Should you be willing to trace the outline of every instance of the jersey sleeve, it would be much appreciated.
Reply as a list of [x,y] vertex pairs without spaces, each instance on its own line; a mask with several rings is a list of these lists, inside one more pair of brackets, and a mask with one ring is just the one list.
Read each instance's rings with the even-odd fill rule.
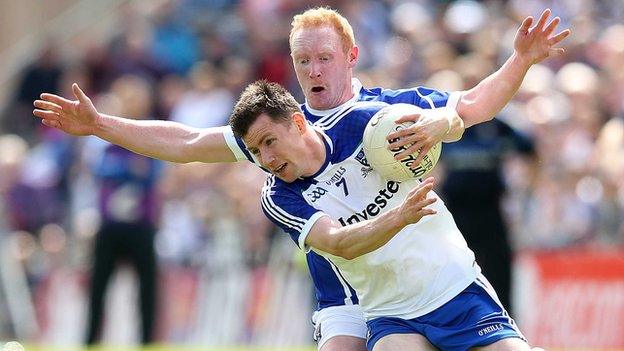
[[420,107],[424,109],[429,109],[443,107],[449,107],[455,109],[459,101],[461,94],[459,91],[453,92],[445,92],[426,87],[420,86],[415,88],[394,90],[390,89],[380,89],[380,100],[389,104],[404,103],[412,104]]
[[239,138],[234,135],[233,132],[229,126],[223,128],[223,135],[227,144],[229,148],[233,153],[238,161],[242,161],[246,160],[254,164],[267,173],[271,173],[267,168],[262,167],[258,159],[252,154],[248,151],[242,139]]
[[310,247],[305,244],[305,240],[310,230],[317,220],[327,214],[309,205],[305,200],[301,194],[297,194],[291,190],[274,185],[275,181],[274,177],[270,177],[261,193],[262,208],[266,216],[276,225],[291,236],[291,237],[300,248],[306,252],[310,251]]
[[247,149],[243,141],[235,136],[231,128],[228,126],[223,129],[223,135],[227,144],[229,148],[233,153],[238,161],[247,160],[258,165],[260,165],[253,156]]

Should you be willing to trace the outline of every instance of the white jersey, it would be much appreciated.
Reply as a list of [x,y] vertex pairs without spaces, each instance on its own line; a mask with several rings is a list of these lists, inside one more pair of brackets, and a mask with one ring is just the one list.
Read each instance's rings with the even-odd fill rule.
[[[367,319],[382,317],[414,318],[432,311],[450,300],[474,281],[480,270],[471,251],[440,198],[431,207],[437,211],[436,215],[426,217],[417,223],[407,226],[381,248],[352,260],[348,260],[318,251],[336,265],[357,294]],[[326,149],[326,160],[319,172],[312,177],[300,179],[292,183],[287,183],[273,176],[269,177],[262,191],[262,206],[268,217],[290,235],[301,249],[308,250],[304,242],[310,229],[319,218],[328,215],[345,226],[376,217],[392,208],[401,204],[410,190],[418,185],[418,179],[401,183],[384,180],[368,166],[362,148],[362,135],[367,122],[376,112],[388,104],[377,102],[356,102],[349,108],[319,119],[314,125],[324,137]]]
[[[407,103],[426,109],[440,107],[455,107],[460,97],[460,92],[446,92],[424,87],[417,87],[395,90],[378,87],[370,88],[363,87],[359,80],[353,78],[352,87],[354,95],[350,100],[335,108],[328,110],[315,110],[303,103],[301,107],[308,121],[313,123],[330,121],[332,116],[336,116],[344,112],[359,101],[378,101],[390,104],[401,103]],[[306,256],[310,274],[314,284],[319,309],[332,306],[359,304],[355,291],[346,280],[334,263],[327,258],[319,255],[313,251],[309,251]],[[241,139],[235,138],[230,128],[225,128],[224,136],[231,150],[236,156],[238,160],[248,160],[259,166],[258,162],[252,154],[247,151],[244,143]]]

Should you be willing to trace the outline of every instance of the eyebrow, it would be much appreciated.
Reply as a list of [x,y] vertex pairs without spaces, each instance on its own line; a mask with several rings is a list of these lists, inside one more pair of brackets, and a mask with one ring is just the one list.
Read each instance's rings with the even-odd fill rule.
[[[267,138],[270,133],[265,133],[260,140],[259,139],[258,145],[262,145],[263,141]],[[247,150],[253,153],[252,149],[253,150],[259,149],[256,147],[250,147],[246,142],[245,144]]]

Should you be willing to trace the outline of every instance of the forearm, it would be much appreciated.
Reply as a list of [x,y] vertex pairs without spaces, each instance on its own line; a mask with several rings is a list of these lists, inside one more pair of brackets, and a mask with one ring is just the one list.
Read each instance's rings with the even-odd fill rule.
[[519,88],[527,72],[531,65],[529,61],[520,57],[514,53],[505,63],[501,68],[483,80],[473,88],[464,92],[461,97],[457,106],[457,111],[463,120],[466,128],[476,124],[484,122],[493,119],[513,97]]
[[156,120],[137,120],[101,114],[94,135],[136,153],[150,157],[172,162],[185,163],[197,161],[210,163],[215,162],[235,162],[236,158],[227,146],[221,128],[214,128],[202,129],[190,127],[176,122]]
[[399,207],[396,207],[374,219],[363,221],[356,224],[335,228],[332,234],[335,238],[332,252],[331,253],[349,260],[373,251],[379,248],[385,244],[401,230],[406,224],[402,222],[399,213]]

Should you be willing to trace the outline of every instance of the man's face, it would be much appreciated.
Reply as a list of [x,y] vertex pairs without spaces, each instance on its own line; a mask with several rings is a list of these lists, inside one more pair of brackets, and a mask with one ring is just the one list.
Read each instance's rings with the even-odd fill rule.
[[332,26],[323,26],[321,27],[303,28],[294,33],[291,43],[291,54],[296,75],[309,106],[315,109],[324,110],[336,107],[350,99],[353,95],[351,84],[352,70],[357,60],[357,47],[352,48],[348,55],[344,52],[341,38]]
[[286,182],[292,182],[303,175],[303,171],[306,149],[303,143],[303,139],[301,134],[295,123],[291,120],[282,122],[275,122],[265,114],[261,114],[250,127],[243,139],[248,149],[260,162],[261,166],[267,168],[270,172]]

